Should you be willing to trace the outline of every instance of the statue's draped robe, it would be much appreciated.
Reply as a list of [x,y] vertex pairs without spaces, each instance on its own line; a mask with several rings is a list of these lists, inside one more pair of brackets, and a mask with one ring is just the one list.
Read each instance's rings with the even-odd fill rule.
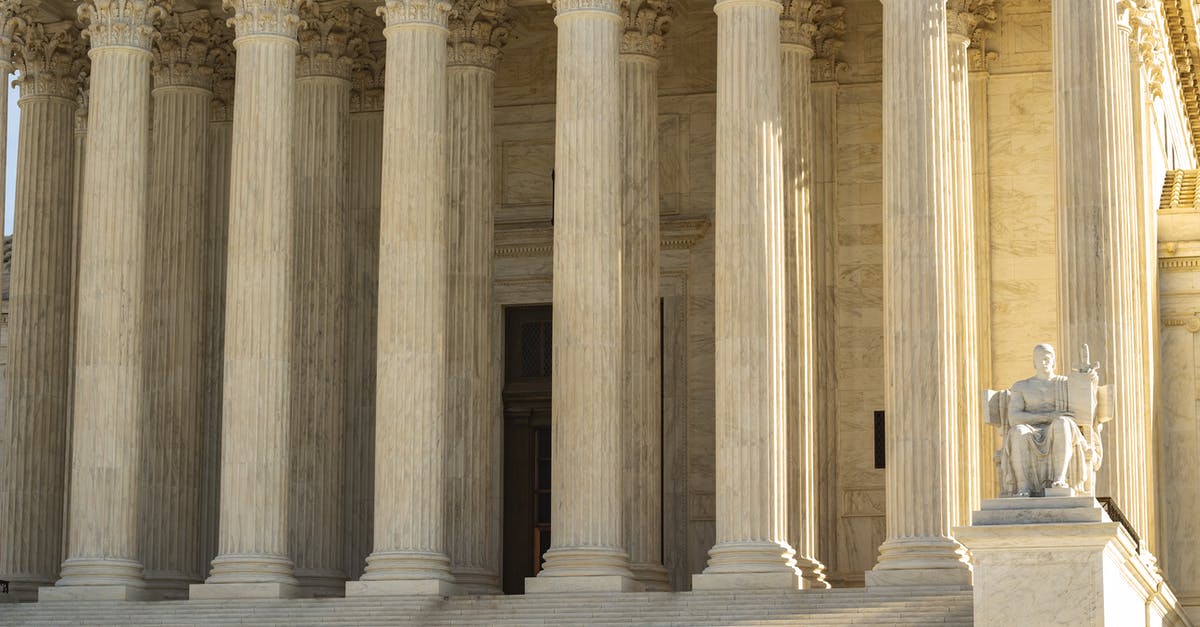
[[[1054,393],[1053,398],[1032,404],[1029,399],[1022,396],[1025,403],[1024,411],[1030,413],[1045,414],[1053,412],[1057,418],[1065,418],[1070,426],[1065,432],[1069,434],[1071,455],[1066,474],[1067,484],[1078,492],[1089,494],[1093,493],[1094,471],[1100,467],[1102,451],[1098,429],[1087,427],[1086,434],[1070,416],[1068,408],[1068,377],[1057,375],[1052,378]],[[1039,494],[1053,482],[1051,453],[1055,438],[1062,437],[1062,431],[1052,428],[1055,421],[1043,425],[1009,424],[1003,444],[1002,483],[1002,496],[1016,493],[1019,482],[1017,473],[1023,471],[1014,467],[1014,449],[1022,446],[1025,459],[1029,461],[1024,472],[1031,474],[1029,478],[1035,494]]]

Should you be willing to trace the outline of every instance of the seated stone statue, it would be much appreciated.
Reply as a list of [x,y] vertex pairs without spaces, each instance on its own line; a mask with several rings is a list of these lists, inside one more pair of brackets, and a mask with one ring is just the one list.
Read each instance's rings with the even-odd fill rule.
[[985,413],[987,421],[999,428],[1001,447],[995,454],[1002,497],[1043,496],[1047,488],[1070,488],[1081,494],[1093,495],[1096,471],[1101,467],[1103,452],[1100,437],[1103,422],[1109,419],[1108,404],[1109,388],[1098,386],[1098,364],[1089,364],[1085,345],[1082,366],[1065,376],[1055,374],[1055,351],[1049,344],[1039,344],[1033,350],[1034,376],[1017,382],[1006,392],[987,391]]

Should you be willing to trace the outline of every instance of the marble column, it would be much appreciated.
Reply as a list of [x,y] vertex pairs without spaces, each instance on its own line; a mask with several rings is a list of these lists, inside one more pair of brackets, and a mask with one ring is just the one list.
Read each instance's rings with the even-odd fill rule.
[[291,400],[293,231],[295,224],[294,152],[296,37],[298,24],[297,0],[235,0],[229,3],[235,12],[236,78],[231,151],[226,282],[219,551],[205,584],[191,586],[191,599],[242,597],[286,598],[299,593],[288,552],[289,474],[289,413]]
[[868,586],[905,585],[969,585],[970,569],[962,547],[950,536],[956,509],[953,475],[958,469],[955,446],[959,394],[964,393],[957,375],[957,294],[953,285],[956,264],[955,227],[951,181],[950,133],[945,121],[951,119],[947,51],[945,0],[884,0],[884,140],[885,329],[887,433],[887,540],[881,545],[879,563],[865,575]]
[[145,596],[138,519],[140,507],[141,439],[143,422],[145,239],[149,142],[150,75],[152,24],[163,9],[149,0],[128,0],[119,2],[87,2],[79,8],[80,17],[88,25],[91,65],[89,120],[79,222],[79,309],[88,313],[77,318],[73,427],[72,442],[88,444],[72,446],[68,553],[55,587],[40,590],[40,600],[93,599],[130,600]]
[[1091,360],[1101,363],[1101,383],[1115,385],[1114,419],[1104,427],[1104,463],[1098,476],[1097,495],[1111,495],[1139,534],[1151,534],[1149,446],[1144,415],[1144,361],[1139,351],[1135,276],[1131,268],[1138,243],[1134,227],[1134,189],[1130,139],[1133,132],[1130,113],[1128,31],[1118,26],[1118,1],[1053,4],[1055,126],[1057,154],[1058,248],[1060,278],[1059,315],[1061,334],[1060,360],[1064,367],[1075,367],[1082,345],[1089,345]]
[[813,117],[812,62],[817,25],[826,7],[824,2],[795,0],[785,3],[780,23],[781,55],[781,129],[784,224],[784,264],[786,379],[785,429],[787,452],[787,537],[796,552],[795,560],[804,577],[803,588],[825,588],[824,567],[817,558],[818,496],[817,434],[816,391],[815,310],[813,208]]
[[61,558],[68,408],[70,310],[74,140],[74,117],[78,85],[72,62],[60,63],[56,59],[82,56],[83,50],[74,45],[80,35],[68,21],[50,25],[34,24],[21,33],[22,43],[16,48],[16,64],[21,73],[20,122],[14,209],[14,240],[10,292],[9,350],[7,372],[8,396],[0,441],[0,473],[5,479],[0,489],[0,522],[6,530],[0,537],[0,578],[9,581],[11,595],[20,600],[35,600],[38,587],[54,583]]
[[983,388],[980,377],[979,328],[976,297],[976,242],[978,238],[975,222],[971,122],[970,73],[969,52],[973,35],[983,22],[996,20],[996,13],[991,3],[971,0],[950,0],[947,6],[947,41],[949,89],[949,108],[950,208],[954,248],[957,259],[953,264],[956,320],[955,332],[958,338],[956,382],[959,388],[954,432],[959,464],[950,473],[956,484],[954,526],[969,525],[971,512],[979,508],[981,471],[980,448],[981,412],[978,392]]
[[305,25],[298,34],[300,46],[297,62],[295,141],[296,190],[292,330],[292,393],[289,447],[291,455],[289,513],[290,555],[295,563],[295,574],[305,596],[342,596],[346,578],[342,541],[345,529],[343,472],[346,341],[342,329],[348,304],[348,219],[347,211],[351,58],[349,47],[364,44],[357,31],[365,16],[348,4],[311,3],[302,5],[301,17]]
[[552,397],[554,412],[552,435],[553,475],[551,513],[553,531],[551,548],[546,552],[544,569],[526,582],[526,593],[585,591],[627,591],[641,588],[629,569],[623,539],[621,403],[621,232],[620,95],[619,49],[622,27],[618,0],[556,0],[557,45],[555,163],[555,215],[553,263],[553,358]]
[[671,590],[662,561],[662,383],[661,348],[658,105],[657,75],[664,37],[674,13],[666,0],[638,0],[620,5],[624,24],[619,57],[621,105],[621,233],[622,377],[621,381],[622,489],[624,496],[624,537],[634,578],[649,591]]
[[361,580],[347,583],[346,595],[443,595],[455,591],[446,550],[446,480],[444,462],[447,445],[447,208],[447,16],[449,5],[439,0],[387,0],[379,10],[384,18],[387,44],[382,171],[378,299],[375,504],[374,547]]
[[500,594],[500,564],[496,562],[500,539],[494,532],[502,480],[492,469],[490,452],[502,446],[502,435],[496,428],[491,346],[498,330],[493,327],[492,283],[494,178],[493,145],[493,102],[495,67],[511,26],[507,4],[501,0],[460,0],[453,5],[449,16],[448,80],[449,94],[449,220],[447,225],[449,285],[447,349],[448,425],[447,487],[449,500],[448,547],[452,575],[466,593]]
[[141,538],[147,588],[163,598],[186,598],[189,584],[202,582],[206,564],[196,546],[200,535],[203,443],[204,291],[207,258],[207,139],[212,71],[206,64],[213,18],[206,10],[168,16],[160,29],[161,37],[154,43],[152,154],[146,234],[144,325],[145,331],[145,406],[142,439]]
[[715,270],[716,542],[704,573],[693,577],[693,589],[798,589],[803,584],[787,537],[786,346],[786,289],[782,147],[780,15],[783,7],[776,0],[718,0],[715,9],[718,20],[717,60]]

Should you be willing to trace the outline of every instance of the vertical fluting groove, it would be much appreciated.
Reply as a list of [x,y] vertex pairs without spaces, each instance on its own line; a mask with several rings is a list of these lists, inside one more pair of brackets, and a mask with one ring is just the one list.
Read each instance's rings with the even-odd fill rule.
[[835,505],[838,495],[836,477],[837,426],[836,311],[837,264],[836,259],[837,226],[836,211],[836,127],[837,83],[831,81],[812,84],[812,174],[813,184],[811,197],[814,297],[814,395],[813,408],[815,419],[817,484],[820,491],[818,512],[817,559],[823,562],[827,573],[840,571],[834,562],[837,552],[838,509]]
[[621,354],[621,233],[620,102],[618,60],[621,25],[617,1],[579,3],[563,0],[557,4],[557,38],[553,316],[554,328],[552,394],[555,415],[552,434],[553,482],[551,514],[554,525],[552,543],[539,578],[571,576],[611,576],[625,582],[631,577],[622,537],[620,386]]
[[363,580],[413,579],[450,580],[445,547],[445,493],[444,454],[446,447],[447,168],[446,31],[443,13],[440,26],[424,22],[389,23],[385,30],[387,53],[382,166],[385,173],[381,191],[377,357],[376,448],[374,551],[368,559]]
[[13,248],[10,293],[9,351],[7,370],[8,395],[0,465],[5,480],[0,488],[0,519],[7,528],[0,543],[0,578],[10,582],[10,593],[23,600],[34,600],[37,588],[54,582],[62,556],[68,398],[69,361],[72,224],[74,184],[70,169],[73,163],[75,102],[50,96],[26,96],[19,100],[21,111],[15,187]]
[[219,553],[219,541],[222,413],[223,399],[223,369],[226,271],[232,143],[232,124],[228,122],[212,122],[208,130],[207,225],[205,237],[206,261],[205,277],[204,420],[204,456],[202,476],[202,503],[201,539],[198,545],[202,572],[207,570],[207,566]]
[[347,500],[346,569],[351,580],[361,576],[367,556],[371,553],[373,536],[376,332],[376,317],[380,200],[382,168],[382,114],[375,112],[353,114],[350,118],[350,171],[349,200],[351,224],[348,265],[350,292],[348,335],[345,453]]
[[799,587],[799,575],[787,537],[786,346],[786,293],[781,96],[780,3],[768,0],[717,2],[718,31],[716,135],[715,332],[716,539],[705,574],[693,580],[694,587],[738,585],[734,577],[722,584],[724,573],[773,573],[776,577],[772,586]]
[[86,163],[80,209],[79,308],[89,314],[78,318],[75,361],[76,371],[73,441],[88,444],[72,448],[69,551],[58,586],[115,584],[143,587],[138,530],[141,463],[140,439],[143,416],[144,266],[149,139],[150,52],[127,47],[93,48]]
[[[992,379],[992,366],[990,270],[990,221],[988,171],[988,75],[986,70],[972,72],[968,78],[969,135],[971,152],[973,241],[975,260],[975,296],[977,375],[979,386],[976,391],[997,386]],[[996,430],[979,426],[976,452],[979,468],[979,498],[995,498],[998,488],[995,465],[992,458],[994,452],[998,447]],[[971,398],[979,399],[978,393]]]
[[660,247],[658,153],[657,58],[639,54],[622,54],[619,58],[621,105],[622,254],[621,271],[622,340],[621,432],[623,461],[624,535],[632,573],[649,590],[670,590],[666,570],[662,564],[662,394],[660,280]]
[[975,228],[971,134],[971,111],[968,51],[970,40],[962,35],[948,36],[950,143],[950,173],[952,229],[957,261],[953,262],[956,318],[955,332],[958,338],[958,345],[955,384],[959,390],[955,414],[956,454],[957,463],[948,470],[957,481],[953,525],[969,525],[971,512],[979,506],[980,490],[980,450],[979,443],[981,415],[978,392],[980,388],[978,328],[976,295]]
[[277,35],[251,35],[235,39],[237,58],[229,189],[223,395],[219,551],[207,583],[295,583],[288,553],[288,433],[291,381],[291,329],[294,204],[293,138],[296,39]]
[[[969,583],[969,570],[960,545],[949,536],[954,518],[958,399],[959,393],[955,274],[955,221],[952,209],[950,135],[944,122],[951,114],[945,0],[884,0],[884,186],[886,407],[888,411],[887,446],[887,538],[880,550],[880,562],[868,576],[869,586],[927,581]],[[905,576],[887,571],[915,571]]]
[[339,329],[344,322],[347,294],[348,222],[346,218],[348,171],[350,84],[346,79],[314,75],[297,80],[295,157],[296,190],[292,325],[292,392],[290,432],[290,556],[294,559],[297,579],[307,593],[323,596],[340,595],[344,590],[345,573],[341,543],[344,529],[344,474],[345,334]]
[[169,598],[186,598],[188,584],[203,581],[205,565],[195,547],[200,537],[204,421],[205,295],[208,248],[207,182],[208,153],[207,127],[211,92],[191,87],[165,87],[154,90],[153,155],[146,225],[145,301],[143,308],[145,336],[145,389],[142,447],[145,468],[141,475],[141,512],[142,550],[147,584]]
[[1136,235],[1131,143],[1132,129],[1127,31],[1119,27],[1116,2],[1056,3],[1053,8],[1055,109],[1059,211],[1060,323],[1064,366],[1074,366],[1083,343],[1089,345],[1092,360],[1101,362],[1101,383],[1111,383],[1115,390],[1114,420],[1106,426],[1104,436],[1104,463],[1098,477],[1096,494],[1112,496],[1139,533],[1152,534],[1146,432],[1144,367],[1136,328],[1139,308],[1134,267],[1141,242]]
[[493,107],[494,71],[483,67],[458,65],[448,68],[449,98],[449,181],[450,187],[448,233],[449,292],[447,346],[448,426],[447,485],[449,501],[449,536],[448,554],[455,580],[479,592],[499,592],[499,564],[493,561],[497,539],[493,533],[493,496],[501,485],[492,469],[490,451],[499,444],[492,412],[492,330],[493,186]]
[[810,587],[826,587],[822,565],[817,558],[818,499],[816,494],[818,477],[815,402],[816,382],[814,257],[813,228],[813,176],[811,63],[813,51],[809,47],[789,43],[782,47],[781,120],[782,169],[785,242],[786,389],[787,485],[787,537],[796,552],[797,563]]

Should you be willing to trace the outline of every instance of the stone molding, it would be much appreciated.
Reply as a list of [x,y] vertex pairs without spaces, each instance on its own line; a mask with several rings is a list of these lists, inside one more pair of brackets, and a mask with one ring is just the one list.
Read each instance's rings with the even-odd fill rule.
[[1190,45],[1190,32],[1194,34],[1195,22],[1190,3],[1185,5],[1184,0],[1161,0],[1161,8],[1168,33],[1171,53],[1174,59],[1178,74],[1184,112],[1184,118],[1188,120],[1193,147],[1200,145],[1200,82],[1196,74],[1196,67],[1200,62],[1200,51]]
[[223,0],[223,5],[226,9],[234,12],[235,16],[227,21],[228,25],[235,30],[236,38],[256,35],[277,36],[295,40],[301,24],[299,13],[299,6],[305,0]]
[[153,53],[152,71],[156,88],[177,86],[198,88],[208,90],[212,88],[213,69],[208,62],[214,20],[208,11],[200,10],[181,14],[172,13],[163,20],[159,35],[152,48]]
[[360,9],[346,3],[329,4],[314,2],[306,2],[301,9],[302,26],[298,33],[299,51],[297,58],[297,75],[301,77],[326,76],[349,80],[354,64],[354,50],[365,45],[364,31],[365,13]]
[[385,42],[374,42],[357,49],[351,74],[351,89],[350,104],[351,112],[382,111],[384,102],[385,64]]
[[620,14],[620,0],[550,0],[556,14],[560,15],[571,12],[580,11]]
[[511,30],[512,24],[507,2],[503,0],[455,0],[450,10],[448,18],[449,29],[447,62],[449,66],[473,66],[494,70]]
[[16,51],[16,65],[22,76],[15,82],[20,86],[22,97],[35,96],[52,96],[74,100],[78,94],[81,74],[86,66],[86,47],[81,38],[78,30],[72,22],[63,21],[49,24],[37,23],[28,26]]
[[211,30],[207,63],[212,69],[212,89],[214,97],[211,103],[210,119],[214,122],[228,122],[232,120],[233,112],[233,100],[235,89],[236,51],[232,44],[234,35],[230,26],[224,20],[216,20]]
[[[553,251],[553,228],[548,226],[540,227],[523,226],[515,228],[498,228],[496,232],[494,256],[498,258],[521,258],[550,257]],[[660,223],[660,249],[665,250],[690,250],[710,232],[712,224],[708,219],[663,219]]]
[[[1161,317],[1161,322],[1162,326],[1167,328],[1178,327],[1185,327],[1191,334],[1200,333],[1200,314],[1187,315],[1167,316]],[[1200,262],[1200,258],[1196,261]]]
[[386,0],[383,6],[377,8],[376,13],[384,18],[385,28],[402,25],[423,24],[438,28],[448,28],[448,14],[451,8],[450,3],[443,0]]
[[80,21],[88,26],[83,32],[83,36],[91,40],[92,50],[107,47],[128,47],[149,51],[153,40],[157,35],[154,23],[167,16],[166,10],[162,4],[154,0],[89,0],[79,6],[77,13]]
[[620,54],[648,56],[657,58],[664,48],[664,38],[674,18],[675,8],[668,0],[625,0],[619,5],[624,27],[620,48]]

